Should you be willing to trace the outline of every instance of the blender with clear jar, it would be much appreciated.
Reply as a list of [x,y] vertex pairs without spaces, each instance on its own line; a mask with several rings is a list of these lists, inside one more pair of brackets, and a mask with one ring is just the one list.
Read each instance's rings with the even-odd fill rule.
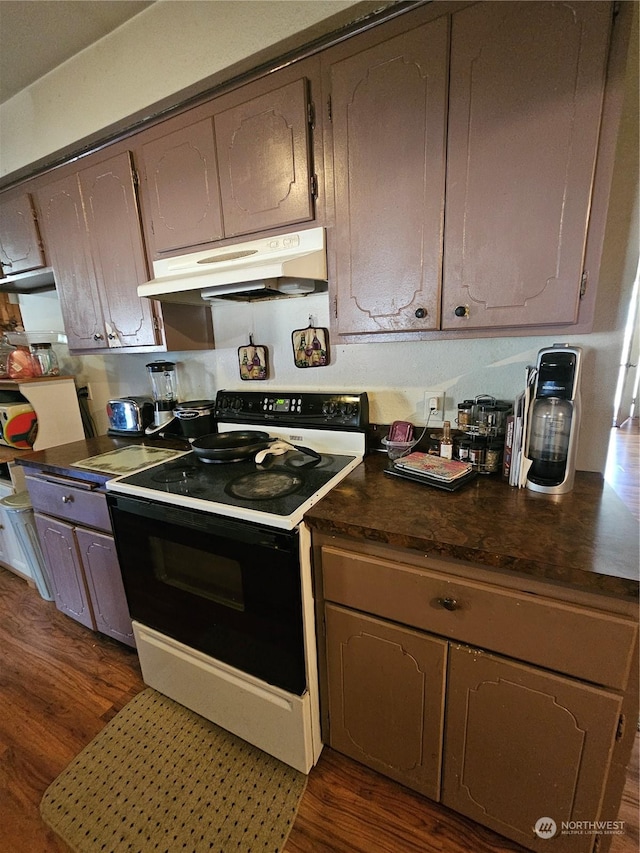
[[166,430],[175,419],[174,411],[178,401],[177,388],[176,367],[175,363],[164,361],[156,361],[146,365],[151,384],[154,410],[154,422],[145,429],[146,435],[154,435]]

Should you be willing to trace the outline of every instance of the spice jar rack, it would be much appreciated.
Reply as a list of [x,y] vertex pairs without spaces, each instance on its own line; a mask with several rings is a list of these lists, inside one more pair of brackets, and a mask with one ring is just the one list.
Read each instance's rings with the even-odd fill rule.
[[472,400],[466,400],[458,404],[457,428],[463,434],[457,443],[456,452],[457,458],[471,463],[475,471],[484,474],[498,473],[501,469],[507,418],[514,410],[511,402],[497,399],[488,395],[479,395]]

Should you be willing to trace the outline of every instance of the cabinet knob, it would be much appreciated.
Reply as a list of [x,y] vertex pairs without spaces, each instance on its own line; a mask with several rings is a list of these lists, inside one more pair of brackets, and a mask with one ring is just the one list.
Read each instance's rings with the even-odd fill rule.
[[64,504],[71,503],[73,502],[73,496],[71,495],[63,495],[61,499]]
[[454,598],[438,598],[438,603],[445,609],[452,611],[456,610],[459,606],[458,601]]
[[116,339],[116,335],[112,333],[111,332],[108,336],[109,341],[110,340],[114,340]]
[[93,337],[93,339],[97,341],[99,340],[103,340],[103,336],[104,337],[101,333],[95,333]]
[[455,316],[460,317],[469,317],[469,311],[468,306],[459,305],[454,310]]
[[427,314],[427,310],[421,307],[415,310],[415,317],[419,319],[420,319],[424,318]]

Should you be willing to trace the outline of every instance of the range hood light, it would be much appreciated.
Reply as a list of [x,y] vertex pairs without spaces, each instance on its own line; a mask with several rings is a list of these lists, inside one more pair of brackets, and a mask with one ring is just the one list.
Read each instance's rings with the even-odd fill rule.
[[270,283],[275,283],[277,279],[268,280],[253,282],[244,282],[240,284],[219,285],[211,288],[204,289],[200,291],[200,297],[205,300],[212,299],[238,293],[239,286],[243,292],[249,293],[266,289]]
[[254,301],[285,297],[304,296],[314,292],[318,289],[326,288],[326,284],[321,282],[316,285],[316,281],[282,277],[267,279],[255,282],[247,282],[226,285],[220,285],[200,291],[201,299],[209,301],[217,299],[239,301]]

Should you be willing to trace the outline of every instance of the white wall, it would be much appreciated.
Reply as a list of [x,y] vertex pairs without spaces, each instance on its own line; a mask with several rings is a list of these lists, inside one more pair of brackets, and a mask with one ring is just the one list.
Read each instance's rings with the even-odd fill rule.
[[[158,0],[154,4],[98,42],[63,64],[0,106],[0,175],[5,175],[36,161],[85,137],[220,72],[265,49],[309,28],[321,29],[321,22],[360,4],[355,0]],[[83,14],[78,2],[78,14]]]
[[[209,398],[220,388],[248,387],[239,378],[235,351],[253,335],[255,342],[269,346],[273,374],[267,382],[251,383],[252,389],[292,389],[343,388],[370,392],[372,421],[386,423],[399,418],[423,424],[423,389],[445,389],[449,416],[454,419],[456,402],[485,392],[501,398],[512,398],[522,389],[525,365],[534,362],[539,349],[558,341],[555,336],[332,346],[329,367],[301,370],[294,367],[290,339],[292,329],[306,327],[312,314],[314,324],[328,327],[328,304],[326,294],[310,297],[261,303],[217,305],[214,309],[216,349],[202,354],[173,353],[168,357],[177,362],[181,400]],[[562,338],[585,349],[583,384],[583,421],[578,458],[578,468],[603,472],[612,414],[612,406],[627,306],[638,260],[638,135],[637,14],[636,10],[635,64],[630,66],[625,118],[621,132],[593,334]],[[81,383],[92,384],[94,417],[101,433],[106,429],[105,403],[110,397],[150,391],[144,365],[158,356],[117,354],[81,357],[69,360]],[[103,105],[88,104],[79,94],[73,74],[45,84],[54,86],[58,103],[65,102],[65,110],[39,112],[43,95],[37,83],[16,99],[39,106],[32,120],[40,135],[38,157],[49,143],[58,145],[63,137],[97,128],[104,119]],[[217,31],[190,29],[189,77],[211,74],[210,55],[217,55]],[[135,68],[154,61],[157,51],[154,28],[135,32]],[[83,83],[93,88],[104,83],[105,45],[96,50],[94,67],[88,50],[83,58]],[[290,15],[334,7],[332,3],[298,2],[274,3],[269,0],[255,4],[257,11],[286,7]],[[150,103],[159,96],[157,75],[136,75],[135,101]],[[114,113],[123,97],[129,105],[132,93],[109,75],[103,99]],[[179,74],[183,44],[176,52],[164,31],[169,76]],[[126,62],[131,46],[128,40],[112,48],[120,61]],[[16,153],[20,147],[20,139],[4,130]]]

